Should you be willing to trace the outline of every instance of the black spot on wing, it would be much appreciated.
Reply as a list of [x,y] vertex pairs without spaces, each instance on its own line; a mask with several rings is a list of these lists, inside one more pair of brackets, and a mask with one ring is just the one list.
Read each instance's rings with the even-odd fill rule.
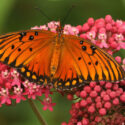
[[20,35],[19,39],[21,41],[22,40],[25,35],[26,37],[26,32],[22,32],[18,34]]
[[81,60],[81,57],[78,57],[78,60]]
[[33,40],[34,38],[34,36],[32,34],[30,37],[29,35],[29,40]]
[[82,39],[80,42],[81,46],[82,45],[84,41]]
[[13,49],[16,47],[13,45],[10,47]]
[[86,46],[82,46],[82,50],[85,51],[86,51],[87,47],[86,49]]
[[95,53],[96,47],[92,45],[90,46],[92,47],[90,47],[92,51],[92,55],[93,54]]
[[38,36],[38,32],[36,30],[35,32],[35,36]]

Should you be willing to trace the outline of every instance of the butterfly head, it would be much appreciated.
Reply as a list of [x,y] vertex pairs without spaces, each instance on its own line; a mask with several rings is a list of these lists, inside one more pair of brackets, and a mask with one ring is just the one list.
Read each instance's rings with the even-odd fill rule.
[[57,26],[56,31],[59,37],[63,34],[63,27],[61,25],[60,20],[59,23]]

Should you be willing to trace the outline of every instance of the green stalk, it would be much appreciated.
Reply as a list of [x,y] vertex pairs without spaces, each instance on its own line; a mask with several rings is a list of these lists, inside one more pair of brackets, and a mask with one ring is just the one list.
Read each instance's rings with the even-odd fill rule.
[[42,115],[40,113],[37,107],[34,102],[30,99],[28,99],[30,105],[32,109],[39,121],[41,125],[47,125],[47,123],[44,119]]

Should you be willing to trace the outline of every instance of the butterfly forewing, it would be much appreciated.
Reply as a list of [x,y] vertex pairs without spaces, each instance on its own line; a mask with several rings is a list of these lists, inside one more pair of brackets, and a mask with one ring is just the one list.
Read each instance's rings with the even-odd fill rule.
[[18,32],[10,34],[0,36],[0,61],[1,61],[6,64],[15,68],[25,77],[29,79],[30,81],[34,81],[38,82],[40,79],[43,83],[44,81],[44,77],[47,76],[49,77],[50,76],[49,72],[49,68],[51,59],[52,50],[53,48],[54,34],[51,32],[46,31],[42,30],[27,30],[29,31]]

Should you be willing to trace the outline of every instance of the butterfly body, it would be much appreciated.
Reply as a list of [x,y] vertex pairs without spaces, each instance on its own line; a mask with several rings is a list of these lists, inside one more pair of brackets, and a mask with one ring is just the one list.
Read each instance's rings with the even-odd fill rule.
[[117,81],[124,80],[125,74],[121,66],[114,60],[112,56],[111,56],[103,50],[93,44],[89,41],[83,39],[77,36],[63,34],[63,27],[59,26],[56,33],[50,31],[42,30],[27,30],[22,32],[18,32],[2,35],[0,37],[0,61],[12,67],[17,69],[20,73],[30,81],[35,82],[39,84],[48,84],[50,83],[56,88],[63,91],[68,90],[82,86],[92,81],[108,81],[113,82]]

